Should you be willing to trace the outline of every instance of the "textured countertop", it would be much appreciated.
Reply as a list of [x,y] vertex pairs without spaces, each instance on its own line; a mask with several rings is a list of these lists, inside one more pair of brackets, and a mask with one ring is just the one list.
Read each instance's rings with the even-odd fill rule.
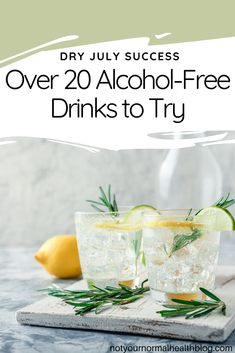
[[[35,261],[33,257],[35,250],[34,248],[14,248],[1,248],[0,265],[0,351],[4,353],[22,352],[27,353],[35,352],[39,353],[43,352],[58,352],[81,353],[86,352],[95,353],[140,351],[144,352],[143,346],[148,346],[146,351],[151,352],[161,351],[160,348],[154,348],[154,346],[162,346],[162,351],[169,351],[170,346],[200,345],[200,343],[172,340],[130,335],[78,330],[55,329],[51,328],[23,326],[19,325],[15,319],[15,311],[43,297],[37,290],[45,287],[54,283],[67,286],[75,281],[68,280],[65,281],[53,279],[43,271]],[[232,345],[235,353],[235,331],[226,342],[221,345]],[[178,351],[186,351],[187,347],[179,347]],[[206,351],[206,347],[201,347],[198,352]],[[117,346],[112,349],[111,346]],[[222,351],[225,348],[220,347]]]

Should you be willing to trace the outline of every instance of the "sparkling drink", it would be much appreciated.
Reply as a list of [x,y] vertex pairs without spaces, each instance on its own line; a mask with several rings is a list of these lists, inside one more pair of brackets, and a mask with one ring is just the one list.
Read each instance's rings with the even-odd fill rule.
[[114,213],[83,213],[77,212],[75,216],[76,229],[79,249],[80,258],[83,276],[87,280],[89,288],[93,285],[103,288],[108,285],[112,286],[116,286],[121,283],[130,286],[138,285],[139,276],[138,269],[138,262],[142,240],[141,224],[128,224],[125,220],[126,212],[119,212],[118,215]]
[[[147,266],[149,282],[152,294],[155,299],[159,301],[163,301],[167,299],[175,298],[194,299],[198,298],[199,288],[204,287],[208,289],[213,289],[215,280],[215,269],[217,262],[219,249],[220,233],[215,231],[210,231],[210,226],[206,224],[197,223],[196,219],[187,217],[188,211],[176,211],[161,211],[161,214],[153,213],[145,213],[144,218],[143,236],[144,244],[144,252]],[[176,214],[177,212],[182,214]]]

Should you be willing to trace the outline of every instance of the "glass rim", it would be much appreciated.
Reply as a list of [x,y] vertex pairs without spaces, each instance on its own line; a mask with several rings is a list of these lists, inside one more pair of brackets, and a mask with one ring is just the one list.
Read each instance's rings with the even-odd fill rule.
[[[150,214],[156,215],[156,212],[159,216],[163,215],[163,216],[168,214],[174,216],[181,216],[185,215],[185,213],[190,211],[190,216],[192,212],[197,212],[200,210],[193,208],[180,208],[178,209],[174,208],[170,208],[168,209],[164,209],[148,210],[143,210],[143,213],[152,215]],[[177,213],[178,212],[180,213]]]
[[[98,211],[76,211],[74,212],[75,216],[78,215],[112,215],[121,214],[121,215],[125,214],[133,208],[135,206],[127,206],[123,205],[125,206],[120,206],[120,211],[114,212],[106,211],[102,212],[97,210]],[[125,209],[127,210],[124,210]]]
[[[171,221],[172,219],[176,221],[177,222],[190,223],[195,222],[205,226],[209,226],[211,224],[211,220],[201,221],[197,222],[195,219],[195,215],[196,216],[194,212],[198,212],[198,209],[186,208],[184,209],[163,209],[161,210],[159,209],[155,211],[143,211],[142,215],[145,221],[146,221],[148,217],[152,219],[153,218],[164,221]],[[193,213],[188,214],[191,209]],[[176,213],[178,212],[176,211],[180,212],[182,213]],[[189,217],[189,219],[186,218]]]
[[[191,209],[191,212],[197,212],[198,210],[199,209],[188,208],[184,208],[174,209],[168,208],[170,209],[159,209],[148,211],[144,210],[140,212],[143,214],[150,215],[156,215],[156,213],[160,216],[162,216],[167,215],[168,211],[170,216],[185,216],[185,213],[182,212],[189,212]],[[121,214],[121,215],[126,213],[136,206],[124,206],[126,205],[118,207],[120,210],[116,212],[105,211],[103,212],[96,210],[98,211],[75,211],[74,214],[77,215],[108,215]],[[173,213],[178,211],[183,213]]]
[[[199,209],[188,207],[184,207],[186,208],[157,208],[156,211],[163,211],[161,212],[166,211],[186,211],[190,210],[194,211],[192,210],[197,210]],[[146,211],[149,212],[155,212],[153,211]]]

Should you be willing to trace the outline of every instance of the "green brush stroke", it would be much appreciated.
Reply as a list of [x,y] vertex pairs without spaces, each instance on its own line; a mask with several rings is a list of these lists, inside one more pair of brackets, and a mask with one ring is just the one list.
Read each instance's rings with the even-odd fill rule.
[[[94,1],[88,0],[16,0],[1,1],[0,8],[0,61],[29,49],[67,35],[79,35],[78,39],[73,41],[51,46],[47,49],[51,49],[131,38],[146,37],[150,38],[150,44],[161,44],[230,37],[235,35],[235,26],[234,22],[235,0],[151,0],[147,1],[119,0],[98,0]],[[154,35],[166,32],[171,32],[170,36],[157,40]],[[22,58],[23,56],[0,65],[5,65]]]

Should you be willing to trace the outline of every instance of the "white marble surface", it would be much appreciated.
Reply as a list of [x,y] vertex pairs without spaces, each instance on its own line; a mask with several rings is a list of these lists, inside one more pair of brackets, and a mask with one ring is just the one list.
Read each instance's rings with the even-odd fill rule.
[[[73,221],[74,211],[90,209],[85,199],[96,197],[98,186],[112,184],[121,204],[130,204],[147,203],[158,204],[155,193],[156,173],[167,151],[163,150],[126,150],[117,152],[104,150],[98,153],[93,153],[80,148],[49,142],[42,139],[16,138],[16,144],[0,145],[0,160],[1,164],[0,173],[0,245],[38,245],[51,236],[66,233],[74,233],[74,225]],[[229,144],[211,147],[223,173],[223,193],[230,191],[235,196],[235,161],[234,144]],[[195,168],[195,179],[197,176],[198,164],[194,157],[184,165],[188,168],[187,163],[191,163]],[[190,177],[184,191],[190,192]],[[170,199],[169,206],[174,201]]]
[[[0,351],[4,353],[43,353],[47,352],[56,353],[106,353],[110,352],[110,346],[117,345],[132,349],[133,352],[133,346],[161,346],[167,351],[169,351],[169,345],[178,346],[178,350],[186,351],[184,347],[191,343],[188,341],[162,339],[140,336],[100,332],[46,328],[40,327],[21,326],[16,322],[15,315],[15,311],[20,308],[41,298],[42,294],[36,291],[53,283],[59,284],[63,286],[67,286],[74,281],[62,281],[54,280],[44,272],[39,267],[33,258],[34,248],[24,248],[10,247],[8,248],[0,248],[1,253],[0,260],[0,345]],[[212,351],[219,344],[205,344],[203,347],[199,348],[198,352]],[[230,345],[235,351],[235,333],[233,333],[225,343],[218,346]],[[227,255],[227,262],[232,263],[234,255]],[[154,352],[154,349],[149,348],[148,352]]]

